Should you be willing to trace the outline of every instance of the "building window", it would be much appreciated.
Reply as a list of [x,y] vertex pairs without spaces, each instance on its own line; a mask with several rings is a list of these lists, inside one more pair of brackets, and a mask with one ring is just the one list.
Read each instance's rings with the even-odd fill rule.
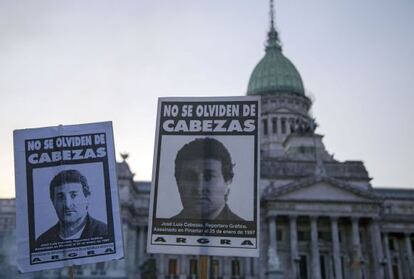
[[232,269],[232,273],[231,273],[233,277],[241,276],[240,275],[240,264],[239,260],[235,259],[236,260],[232,260],[231,265]]
[[281,133],[284,134],[286,133],[286,118],[281,118]]
[[74,270],[75,268],[75,273],[78,275],[83,275],[83,273],[82,266],[77,265],[73,266],[75,267]]
[[322,279],[326,279],[327,278],[326,275],[325,257],[321,255],[320,258],[320,263],[321,277]]
[[210,265],[210,278],[213,279],[219,278],[219,261],[216,259],[212,259]]
[[169,275],[177,275],[177,259],[169,259],[168,272]]
[[393,266],[392,264],[392,269],[393,277],[394,279],[398,279],[400,278],[399,276],[399,272],[398,265],[394,264]]
[[308,279],[307,259],[306,255],[301,255],[300,258],[299,264],[299,268],[300,278],[303,279]]
[[327,231],[319,231],[318,234],[318,239],[324,241],[330,242],[331,240],[331,233]]
[[197,259],[190,259],[190,275],[193,276],[197,276]]
[[278,241],[282,241],[283,239],[283,234],[282,230],[277,230],[276,235],[277,242]]
[[277,132],[277,127],[278,129],[277,124],[277,118],[275,117],[273,118],[272,119],[272,132],[276,134]]
[[298,233],[298,240],[302,242],[309,241],[310,241],[310,232],[308,231],[299,230]]
[[289,128],[288,126],[290,132],[292,132],[294,126],[295,120],[294,118],[289,118],[289,122],[288,120],[289,124]]
[[364,232],[360,230],[359,232],[360,238],[360,242],[362,243],[366,242],[365,237],[365,236]]
[[395,251],[394,239],[393,238],[389,238],[389,248],[391,251]]
[[105,270],[105,262],[97,262],[95,268],[96,266],[96,270],[97,274],[102,275],[104,275],[106,273]]
[[263,134],[266,135],[268,134],[268,126],[267,119],[263,119],[262,121],[263,129]]

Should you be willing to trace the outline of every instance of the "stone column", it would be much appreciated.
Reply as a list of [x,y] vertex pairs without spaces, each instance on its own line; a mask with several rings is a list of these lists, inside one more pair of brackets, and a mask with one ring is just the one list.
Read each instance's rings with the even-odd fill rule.
[[180,255],[179,270],[179,278],[182,279],[186,279],[187,269],[186,270],[187,264],[187,257],[184,255]]
[[268,218],[268,223],[269,243],[268,252],[267,275],[267,279],[275,279],[282,278],[283,274],[281,270],[279,258],[277,252],[277,235],[276,220],[276,216]]
[[116,261],[113,261],[117,263],[116,265],[118,269],[124,271],[127,276],[127,273],[128,275],[127,264],[125,257],[126,257],[128,257],[127,252],[125,248],[128,244],[127,240],[128,234],[128,225],[124,223],[123,225],[122,223],[122,228],[124,244],[124,250],[125,256],[124,258],[120,260]]
[[269,247],[276,251],[277,251],[277,232],[276,221],[276,217],[272,217],[268,219],[269,238]]
[[292,278],[296,279],[297,277],[298,271],[297,264],[299,260],[298,249],[297,225],[297,216],[293,215],[289,215],[290,233],[290,242],[291,262],[291,278]]
[[331,217],[331,223],[332,243],[332,250],[334,263],[334,267],[335,279],[342,279],[342,266],[341,259],[340,244],[339,239],[338,222],[338,218],[336,217]]
[[261,258],[254,258],[253,261],[254,266],[254,270],[253,273],[255,277],[259,278],[263,272],[261,271],[262,269],[261,270],[262,265],[260,259]]
[[277,117],[277,134],[281,134],[282,129],[280,128],[282,127],[281,124],[281,117]]
[[165,266],[164,259],[165,261],[164,256],[164,254],[159,254],[158,262],[157,267],[158,270],[157,279],[164,279],[165,277],[165,273],[164,266]]
[[410,274],[410,278],[414,278],[414,265],[413,261],[414,261],[413,257],[412,248],[411,242],[410,233],[405,233],[404,237],[406,254],[407,256],[407,261],[409,265],[408,270],[409,268]]
[[361,247],[359,229],[359,218],[354,217],[351,219],[352,227],[352,253],[353,251],[352,263],[353,279],[358,279],[362,278],[361,265]]
[[383,243],[386,261],[386,272],[385,270],[386,278],[389,279],[393,279],[392,268],[392,261],[391,254],[389,248],[389,240],[388,233],[384,233],[383,236]]
[[138,256],[137,263],[138,261],[138,266],[141,266],[143,262],[144,256],[145,242],[144,244],[145,231],[145,227],[143,226],[139,226],[138,237]]
[[230,279],[231,275],[231,264],[232,264],[231,260],[232,258],[227,256],[223,258],[223,263],[224,261],[223,268],[223,279]]
[[270,137],[273,133],[272,117],[269,113],[268,119],[267,117],[268,129],[268,134]]
[[251,259],[250,257],[246,257],[245,259],[244,257],[244,278],[249,279],[247,278],[251,278]]
[[375,219],[372,219],[370,228],[371,236],[373,262],[373,266],[374,274],[375,278],[382,279],[384,278],[384,258],[381,239],[381,234],[380,229],[377,218],[373,218]]
[[321,279],[320,260],[319,247],[318,238],[317,217],[315,216],[311,216],[310,218],[311,232],[311,263],[312,279]]
[[138,270],[138,268],[136,264],[136,258],[137,238],[137,229],[136,227],[127,225],[127,233],[126,231],[127,239],[127,244],[125,248],[126,252],[126,257],[125,257],[127,268],[128,274],[131,275],[135,275]]

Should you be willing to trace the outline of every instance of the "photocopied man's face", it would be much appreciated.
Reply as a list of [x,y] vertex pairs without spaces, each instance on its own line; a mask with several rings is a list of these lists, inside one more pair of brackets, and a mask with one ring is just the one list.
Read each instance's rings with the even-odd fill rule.
[[89,197],[85,197],[80,183],[65,183],[65,184],[58,186],[54,188],[54,195],[53,204],[55,208],[57,214],[60,221],[66,224],[72,224],[81,221],[88,214]]
[[185,210],[187,210],[196,215],[201,215],[207,218],[221,209],[226,205],[225,196],[228,192],[228,183],[225,182],[222,172],[222,165],[221,161],[214,159],[195,159],[183,162],[178,181],[178,187],[182,203]]

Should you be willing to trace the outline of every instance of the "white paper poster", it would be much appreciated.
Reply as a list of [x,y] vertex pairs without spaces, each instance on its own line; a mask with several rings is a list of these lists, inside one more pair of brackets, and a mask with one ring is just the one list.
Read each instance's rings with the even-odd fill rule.
[[18,267],[21,272],[25,272],[118,259],[123,258],[123,244],[121,228],[113,135],[111,122],[17,130],[14,132],[15,171],[17,211],[17,231]]
[[259,171],[259,118],[260,114],[259,97],[245,96],[246,97],[206,98],[159,98],[156,137],[151,195],[148,237],[147,247],[150,253],[161,253],[240,256],[257,257],[259,248],[259,191],[258,187]]

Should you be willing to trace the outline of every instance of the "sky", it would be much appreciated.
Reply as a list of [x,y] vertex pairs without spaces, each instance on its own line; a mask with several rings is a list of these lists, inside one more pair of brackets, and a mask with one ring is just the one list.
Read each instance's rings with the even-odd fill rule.
[[[126,152],[130,155],[128,161],[136,180],[151,180],[157,98],[177,96],[234,96],[245,95],[249,78],[254,67],[264,55],[264,45],[269,25],[268,0],[161,0],[157,1],[143,0],[70,0],[55,1],[1,0],[0,8],[0,198],[15,197],[14,183],[13,130],[67,124],[113,121],[117,153]],[[413,0],[311,0],[275,0],[276,24],[283,46],[283,52],[295,65],[301,74],[308,95],[314,101],[311,113],[319,125],[317,132],[324,135],[324,144],[337,160],[363,160],[375,187],[414,187],[414,149],[413,145],[414,131],[414,84],[414,36],[412,32],[414,4]]]

